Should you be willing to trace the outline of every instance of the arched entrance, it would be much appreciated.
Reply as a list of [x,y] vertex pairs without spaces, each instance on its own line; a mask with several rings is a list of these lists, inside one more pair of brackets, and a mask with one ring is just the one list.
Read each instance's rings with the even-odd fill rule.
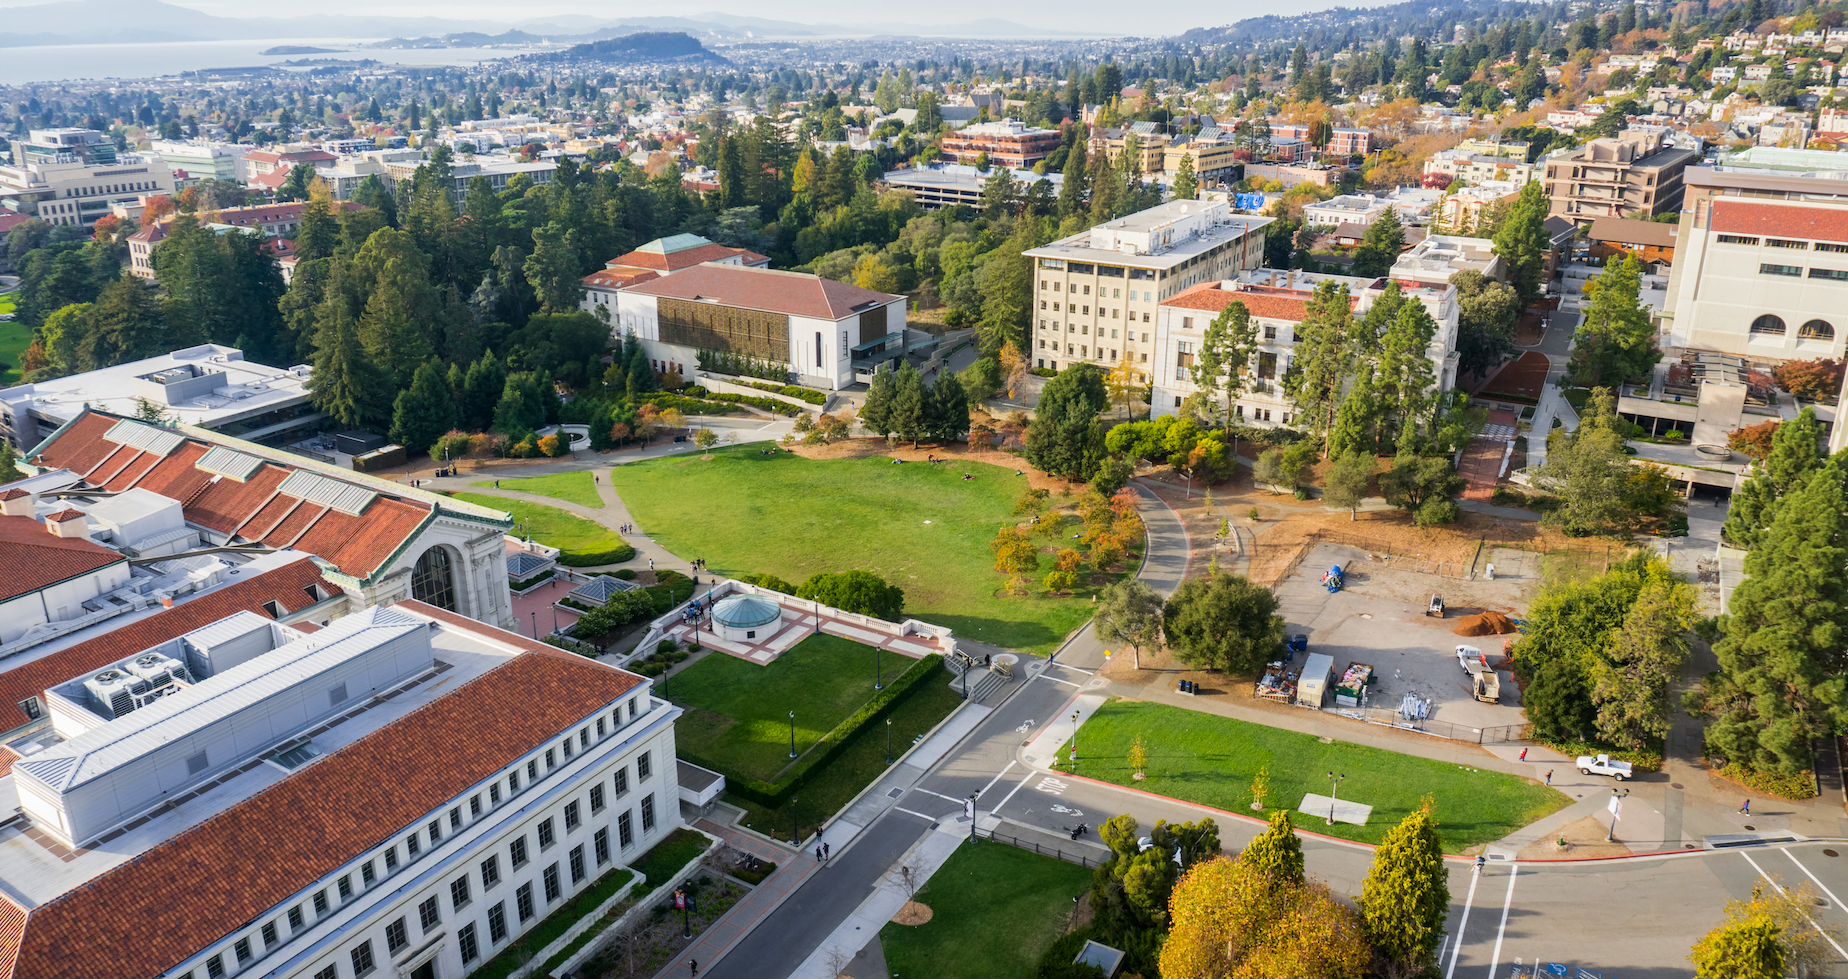
[[438,546],[427,549],[420,557],[414,568],[412,580],[412,598],[449,611],[457,611],[455,581],[450,556],[445,548]]

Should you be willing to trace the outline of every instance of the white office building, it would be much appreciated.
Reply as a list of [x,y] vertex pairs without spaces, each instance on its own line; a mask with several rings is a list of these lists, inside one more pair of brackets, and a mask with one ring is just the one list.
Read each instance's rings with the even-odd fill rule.
[[89,227],[111,211],[112,204],[127,203],[149,194],[172,194],[176,188],[170,165],[154,156],[119,153],[103,133],[82,129],[32,130],[27,139],[14,143],[12,165],[0,166],[0,209],[36,216],[50,224]]

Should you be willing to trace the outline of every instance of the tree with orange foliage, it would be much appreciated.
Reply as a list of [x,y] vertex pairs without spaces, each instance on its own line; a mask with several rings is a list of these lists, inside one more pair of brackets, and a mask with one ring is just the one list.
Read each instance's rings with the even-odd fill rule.
[[1233,975],[1246,979],[1360,979],[1371,959],[1359,914],[1319,881],[1297,882],[1277,877],[1241,860],[1219,858],[1194,865],[1175,886],[1169,901],[1170,932],[1160,954],[1160,971],[1164,979],[1216,979]]
[[1015,526],[1007,525],[1000,528],[990,544],[996,558],[995,567],[1000,573],[1013,575],[1036,571],[1039,563],[1037,549],[1025,533]]
[[141,221],[142,227],[150,226],[163,218],[177,213],[177,205],[171,197],[166,195],[153,195],[145,199],[145,206]]
[[100,242],[107,242],[113,240],[121,226],[121,221],[114,213],[98,218],[93,227],[93,239]]

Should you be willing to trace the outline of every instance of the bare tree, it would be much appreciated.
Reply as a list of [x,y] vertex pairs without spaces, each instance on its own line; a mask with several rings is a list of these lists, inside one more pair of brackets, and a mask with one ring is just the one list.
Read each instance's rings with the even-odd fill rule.
[[828,974],[837,978],[843,975],[848,966],[852,963],[854,956],[839,945],[828,947],[824,954],[824,961]]
[[932,872],[930,866],[921,853],[914,849],[901,860],[890,872],[890,883],[905,896],[908,903],[915,903],[915,897],[928,880]]

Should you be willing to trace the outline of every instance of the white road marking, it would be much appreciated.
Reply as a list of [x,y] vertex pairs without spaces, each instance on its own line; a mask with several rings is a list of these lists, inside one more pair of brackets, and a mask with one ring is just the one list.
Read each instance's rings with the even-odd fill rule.
[[1084,689],[1080,684],[1050,676],[1047,672],[1041,672],[1033,679],[1044,679],[1074,687],[1080,689]]
[[1054,777],[1046,776],[1035,786],[1035,790],[1050,794],[1060,795],[1069,787],[1068,783]]
[[1030,775],[1019,782],[1004,798],[1000,803],[989,810],[991,814],[998,812],[1012,799],[1014,795],[1024,787],[1030,781],[1032,776],[1042,774],[1036,770],[1031,770]]
[[1500,961],[1500,957],[1506,925],[1509,914],[1515,882],[1518,872],[1518,863],[1510,864],[1509,884],[1500,921],[1489,971],[1489,979],[1494,979],[1495,970]]
[[934,823],[939,821],[940,817],[933,816],[899,806],[893,806],[892,808],[898,811],[921,818]]
[[[1848,961],[1848,952],[1814,921],[1806,912],[1804,917],[1837,951],[1844,959]],[[1740,855],[1746,859],[1777,891],[1781,895],[1785,894],[1785,889],[1750,857],[1749,853],[1740,852]]]
[[1017,764],[1017,760],[1010,759],[1007,766],[985,785],[977,794],[977,798],[984,794],[1010,770]]
[[1453,947],[1450,964],[1445,973],[1445,979],[1452,979],[1458,960],[1463,942],[1462,938],[1465,931],[1476,887],[1481,877],[1480,871],[1473,874],[1463,913],[1459,921],[1456,936],[1456,943]]
[[925,793],[961,805],[965,800],[929,790],[920,787],[914,786],[912,790]]
[[1780,848],[1814,883],[1833,901],[1838,909],[1848,910],[1842,903],[1808,868],[1795,858],[1788,848]]

